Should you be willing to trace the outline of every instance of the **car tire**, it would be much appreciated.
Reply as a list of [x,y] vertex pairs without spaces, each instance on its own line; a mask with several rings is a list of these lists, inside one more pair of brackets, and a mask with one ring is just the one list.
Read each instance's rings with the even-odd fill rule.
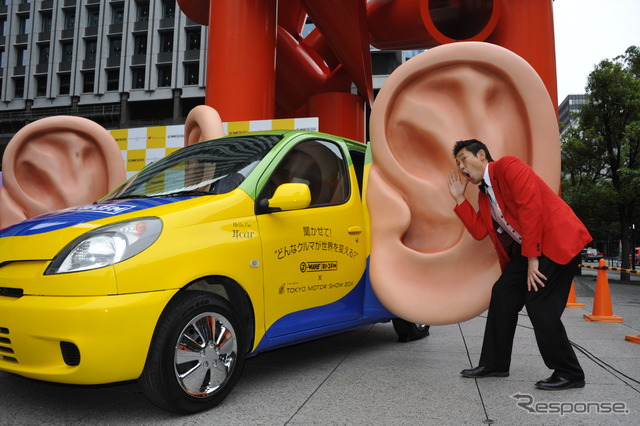
[[237,315],[227,301],[214,294],[201,291],[186,291],[181,293],[167,306],[158,323],[152,340],[144,369],[139,381],[148,400],[153,404],[163,409],[178,413],[194,413],[209,409],[217,405],[226,397],[237,382],[242,372],[245,356],[243,329]]
[[407,342],[421,339],[429,335],[430,326],[425,324],[418,324],[397,318],[392,320],[393,325],[394,329],[398,336],[398,342]]

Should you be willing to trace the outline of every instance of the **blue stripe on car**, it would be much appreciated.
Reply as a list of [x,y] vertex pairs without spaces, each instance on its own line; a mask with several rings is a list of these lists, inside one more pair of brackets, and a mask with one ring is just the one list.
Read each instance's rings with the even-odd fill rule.
[[138,211],[169,204],[187,199],[193,197],[164,197],[160,198],[117,200],[91,204],[64,209],[38,216],[0,230],[0,237],[23,236],[39,234],[61,229],[84,223],[86,223],[105,218]]

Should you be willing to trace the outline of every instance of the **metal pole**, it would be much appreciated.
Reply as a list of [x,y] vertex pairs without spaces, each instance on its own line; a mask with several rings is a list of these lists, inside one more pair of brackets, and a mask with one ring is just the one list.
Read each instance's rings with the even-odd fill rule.
[[637,251],[635,245],[635,224],[632,224],[632,233],[631,237],[632,243],[631,265],[631,269],[635,271],[635,263],[636,255]]

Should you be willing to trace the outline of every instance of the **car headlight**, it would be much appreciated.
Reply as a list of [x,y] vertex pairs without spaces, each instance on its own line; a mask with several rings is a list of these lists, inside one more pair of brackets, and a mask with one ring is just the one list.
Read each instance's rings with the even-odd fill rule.
[[135,256],[153,244],[159,236],[162,230],[162,221],[158,218],[142,218],[106,226],[90,231],[71,242],[55,257],[44,275],[48,275],[84,271],[112,265]]

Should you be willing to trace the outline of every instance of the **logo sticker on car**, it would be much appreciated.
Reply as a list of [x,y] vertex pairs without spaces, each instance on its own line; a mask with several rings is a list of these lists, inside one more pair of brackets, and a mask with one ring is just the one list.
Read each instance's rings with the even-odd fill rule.
[[334,271],[338,270],[338,261],[319,261],[317,262],[302,262],[300,265],[300,272],[304,273],[307,272]]

